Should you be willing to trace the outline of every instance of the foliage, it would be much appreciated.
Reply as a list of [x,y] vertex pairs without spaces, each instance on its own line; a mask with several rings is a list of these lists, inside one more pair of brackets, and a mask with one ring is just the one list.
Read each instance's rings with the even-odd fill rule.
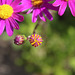
[[[48,21],[46,22],[45,23],[41,21],[40,25],[36,31],[36,33],[38,33],[42,36],[43,40],[43,41],[42,45],[36,48],[31,46],[29,42],[27,40],[24,45],[18,46],[17,46],[13,44],[12,46],[15,51],[21,51],[19,58],[18,57],[15,61],[15,64],[19,66],[24,66],[24,67],[27,72],[31,72],[32,74],[45,75],[52,75],[50,74],[55,75],[75,75],[75,19],[70,13],[67,8],[67,10],[66,13],[61,17],[56,14],[58,13],[53,12],[54,16],[54,17],[53,21],[46,20]],[[34,28],[37,23],[32,23],[31,18],[31,14],[27,15],[24,15],[25,19],[22,23],[18,23],[20,24],[20,30],[17,31],[17,30],[14,31],[14,35],[10,38],[15,39],[13,38],[15,35],[22,34],[20,35],[24,34],[27,36],[32,34]],[[8,39],[9,41],[9,37],[5,34],[7,33],[3,34],[4,37],[5,35],[4,40],[6,37],[6,41]]]

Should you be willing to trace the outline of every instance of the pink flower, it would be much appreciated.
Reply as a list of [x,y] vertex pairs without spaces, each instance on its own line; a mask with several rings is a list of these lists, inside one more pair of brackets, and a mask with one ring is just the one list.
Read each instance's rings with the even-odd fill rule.
[[19,25],[18,24],[15,20],[20,21],[18,22],[22,22],[24,19],[25,18],[18,13],[22,11],[22,7],[23,6],[19,5],[21,1],[22,0],[13,0],[15,1],[11,0],[0,0],[0,36],[3,32],[6,25],[6,31],[8,35],[8,36],[12,36],[13,34],[13,30],[14,28],[18,30],[19,29]]
[[24,10],[31,9],[26,13],[28,14],[33,11],[32,18],[32,22],[36,22],[38,16],[39,14],[40,19],[44,20],[42,21],[46,21],[46,20],[43,15],[43,12],[47,18],[51,21],[53,20],[53,18],[49,11],[48,10],[48,9],[52,10],[56,10],[57,12],[58,8],[59,7],[54,7],[51,3],[47,3],[52,0],[22,0],[22,4],[24,5]]
[[55,7],[60,6],[59,9],[58,13],[61,17],[63,15],[66,9],[67,5],[67,2],[70,9],[73,16],[75,16],[75,0],[56,0],[53,4],[53,6],[57,6]]
[[29,43],[30,42],[32,46],[36,47],[40,45],[41,45],[42,41],[43,41],[41,36],[37,34],[32,34],[29,39]]

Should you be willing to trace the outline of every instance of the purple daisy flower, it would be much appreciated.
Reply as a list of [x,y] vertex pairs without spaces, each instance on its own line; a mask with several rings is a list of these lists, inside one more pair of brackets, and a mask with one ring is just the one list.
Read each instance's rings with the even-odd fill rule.
[[67,2],[70,9],[73,16],[75,17],[75,0],[56,0],[53,4],[53,6],[57,6],[55,7],[60,6],[59,9],[58,13],[61,17],[63,15],[66,9],[67,5]]
[[32,46],[36,47],[40,45],[41,45],[42,41],[43,41],[41,36],[37,34],[32,34],[29,39],[29,43],[30,42]]
[[0,36],[3,32],[6,25],[6,31],[8,35],[8,36],[12,36],[13,34],[13,30],[14,28],[18,30],[19,29],[19,25],[18,24],[15,20],[20,21],[18,22],[22,22],[24,19],[24,17],[18,13],[22,11],[22,7],[21,9],[22,6],[20,4],[21,0],[13,0],[15,1],[11,0],[0,0]]
[[58,7],[54,7],[51,3],[47,3],[52,0],[22,0],[22,4],[24,5],[24,10],[31,9],[26,13],[28,14],[33,11],[32,18],[32,22],[36,22],[38,16],[39,14],[40,19],[44,20],[42,21],[46,21],[46,20],[43,15],[43,12],[47,18],[51,21],[53,20],[53,18],[49,11],[48,10],[48,9],[55,10],[57,11],[58,9]]

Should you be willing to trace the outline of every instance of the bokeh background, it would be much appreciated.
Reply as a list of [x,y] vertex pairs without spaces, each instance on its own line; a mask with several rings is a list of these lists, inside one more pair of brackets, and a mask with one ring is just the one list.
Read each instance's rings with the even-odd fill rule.
[[36,28],[36,33],[42,36],[43,40],[43,44],[36,48],[32,46],[31,45],[27,40],[23,45],[19,46],[15,45],[14,43],[14,39],[16,35],[24,34],[22,35],[28,36],[32,34],[36,24],[38,23],[32,23],[31,19],[32,17],[32,13],[27,15],[25,13],[24,16],[25,20],[21,23],[19,23],[20,29],[18,30],[14,30],[14,35],[11,37],[10,37],[4,32],[0,37],[0,75],[75,75],[75,17],[72,16],[70,11],[68,7],[64,15],[60,17],[57,13],[57,12],[49,10],[53,16],[54,17],[53,21],[49,21],[47,18],[47,22],[44,22],[40,20],[41,21],[37,29]]

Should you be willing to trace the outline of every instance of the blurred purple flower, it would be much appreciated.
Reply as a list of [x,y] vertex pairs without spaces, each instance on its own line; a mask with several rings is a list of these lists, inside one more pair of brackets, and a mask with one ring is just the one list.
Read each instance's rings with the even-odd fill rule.
[[57,6],[55,7],[60,6],[59,9],[58,13],[61,17],[63,15],[66,9],[67,5],[67,3],[69,7],[73,16],[75,17],[75,0],[56,0],[53,4],[53,6]]
[[32,18],[32,22],[36,22],[38,16],[39,14],[40,19],[44,20],[42,21],[46,21],[46,20],[43,15],[43,12],[47,18],[51,21],[53,20],[53,18],[49,11],[48,10],[48,9],[52,10],[56,10],[57,12],[58,8],[59,7],[54,7],[51,3],[47,3],[52,0],[22,0],[22,4],[24,5],[24,8],[22,9],[26,10],[31,9],[26,13],[28,14],[33,11]]
[[14,40],[14,43],[17,45],[22,45],[25,41],[26,39],[24,35],[17,35]]
[[19,24],[14,20],[20,21],[18,22],[22,22],[24,19],[24,17],[18,14],[18,13],[22,11],[22,7],[23,6],[19,5],[21,1],[22,0],[13,0],[15,1],[11,0],[0,0],[0,36],[3,32],[6,25],[6,31],[8,35],[8,36],[12,36],[13,34],[13,28],[17,29],[18,31],[19,28]]

